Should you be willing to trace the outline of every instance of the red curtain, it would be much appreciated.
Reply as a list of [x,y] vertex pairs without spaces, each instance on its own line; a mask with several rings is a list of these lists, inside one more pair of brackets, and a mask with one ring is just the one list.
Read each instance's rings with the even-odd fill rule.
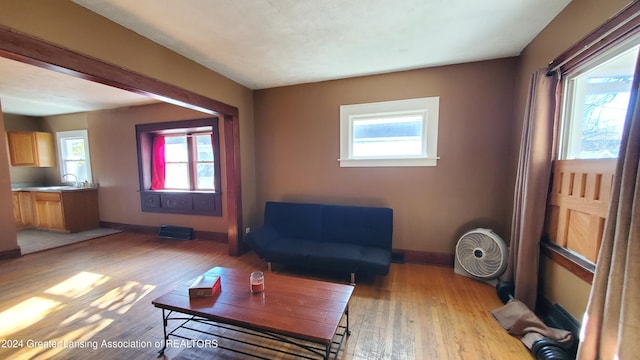
[[152,159],[152,179],[151,190],[159,190],[164,189],[165,185],[165,141],[164,136],[156,135],[153,140]]

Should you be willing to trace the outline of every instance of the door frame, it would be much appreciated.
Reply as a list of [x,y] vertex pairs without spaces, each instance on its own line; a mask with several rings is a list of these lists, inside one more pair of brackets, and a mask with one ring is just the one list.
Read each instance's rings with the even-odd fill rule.
[[220,117],[224,122],[223,130],[225,154],[226,204],[228,255],[237,256],[242,253],[242,203],[241,198],[239,114],[235,107],[165,82],[126,69],[22,33],[0,25],[0,56],[50,70],[147,96],[163,101]]

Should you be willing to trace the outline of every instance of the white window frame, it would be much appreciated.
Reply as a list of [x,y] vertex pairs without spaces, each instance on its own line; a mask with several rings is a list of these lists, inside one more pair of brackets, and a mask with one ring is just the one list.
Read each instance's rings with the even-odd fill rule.
[[577,114],[581,112],[582,108],[577,106],[581,103],[576,103],[576,99],[584,95],[584,88],[582,88],[575,83],[576,78],[599,67],[625,52],[636,47],[640,44],[640,36],[636,35],[595,57],[579,67],[565,74],[563,81],[563,91],[561,107],[561,119],[558,140],[558,159],[562,160],[585,159],[595,159],[600,157],[579,157],[574,155],[578,153],[581,139],[580,122],[581,118]]
[[[61,181],[63,183],[70,183],[74,182],[80,184],[86,180],[89,183],[93,183],[89,144],[88,137],[88,133],[86,129],[80,130],[64,131],[56,132],[56,137],[59,169]],[[64,162],[62,151],[62,144],[66,139],[82,138],[84,142],[86,153],[86,165],[88,170],[87,173],[87,179],[73,179],[65,173]]]
[[[344,105],[340,105],[340,167],[401,167],[436,166],[438,161],[437,150],[439,103],[439,97],[420,98],[368,103]],[[355,120],[371,118],[381,118],[403,116],[408,115],[419,115],[422,119],[422,154],[415,156],[392,156],[358,157],[353,155],[353,124]]]

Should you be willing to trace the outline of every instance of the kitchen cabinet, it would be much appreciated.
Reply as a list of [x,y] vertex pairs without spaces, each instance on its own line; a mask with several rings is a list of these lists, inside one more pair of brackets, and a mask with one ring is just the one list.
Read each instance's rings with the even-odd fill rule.
[[8,132],[7,137],[9,149],[10,161],[12,166],[50,167],[55,167],[55,152],[53,136],[51,133],[43,132]]
[[34,225],[33,204],[33,200],[31,192],[27,191],[12,191],[13,209],[14,217],[17,229],[20,229],[32,227]]
[[26,191],[22,191],[18,193],[19,197],[19,201],[21,222],[23,225],[28,226],[32,225],[34,222],[33,201],[33,197],[31,192]]
[[13,211],[16,224],[19,229],[28,228],[38,228],[38,229],[73,233],[93,229],[99,227],[98,193],[96,188],[82,188],[78,189],[53,191],[21,190],[12,192]]
[[20,211],[19,200],[19,196],[18,192],[13,192],[12,195],[13,213],[16,226],[19,226],[21,222]]
[[63,213],[63,206],[61,192],[35,192],[34,195],[35,210],[36,216],[36,227],[51,230],[58,230],[60,231],[65,230],[65,223]]

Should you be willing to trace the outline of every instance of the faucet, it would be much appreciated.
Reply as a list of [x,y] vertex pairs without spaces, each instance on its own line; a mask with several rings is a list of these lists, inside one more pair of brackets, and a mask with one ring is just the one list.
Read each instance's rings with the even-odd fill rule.
[[78,187],[78,179],[76,175],[72,173],[66,173],[68,174],[63,174],[62,176],[62,180],[64,183],[64,178],[67,176],[73,176],[75,179],[75,187]]

